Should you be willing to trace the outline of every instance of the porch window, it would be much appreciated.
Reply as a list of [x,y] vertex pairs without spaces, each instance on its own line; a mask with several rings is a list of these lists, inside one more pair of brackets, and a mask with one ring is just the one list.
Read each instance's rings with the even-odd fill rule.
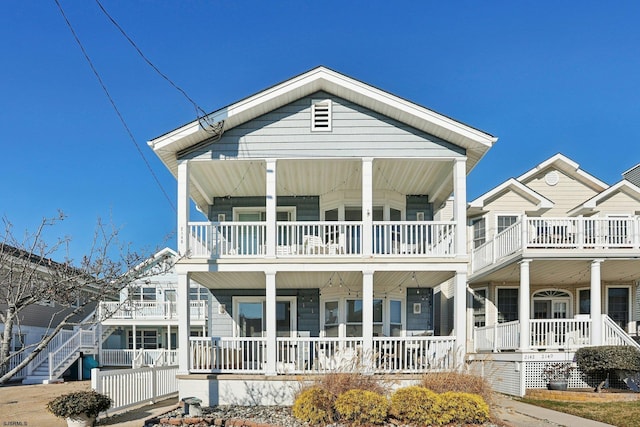
[[207,288],[201,287],[191,287],[190,290],[189,299],[192,301],[207,301],[209,292]]
[[518,216],[512,215],[500,215],[498,216],[497,217],[497,231],[498,235],[500,233],[514,224],[518,221]]
[[482,289],[478,289],[472,290],[473,305],[474,327],[484,327],[486,324],[486,299],[487,289],[486,288]]
[[[346,311],[347,315],[346,322],[346,337],[362,337],[362,300],[346,300]],[[383,301],[380,299],[373,299],[373,329],[374,335],[382,335],[382,327]]]
[[[263,337],[266,331],[266,302],[264,298],[254,298],[246,297],[236,301],[235,320],[237,327],[237,334],[241,337]],[[280,337],[290,337],[292,332],[295,331],[295,298],[283,298],[276,301],[276,334]]]
[[330,337],[339,337],[339,305],[338,301],[325,301],[324,316],[324,326],[325,336]]
[[[136,349],[158,349],[158,339],[156,330],[136,330]],[[133,331],[129,330],[128,333],[128,348],[133,350]]]
[[390,300],[390,336],[400,336],[402,331],[402,302],[398,300]]
[[130,295],[131,296],[131,300],[136,301],[156,301],[156,287],[134,287]]
[[608,296],[608,314],[611,318],[614,321],[625,330],[627,329],[627,324],[629,317],[629,288],[607,288]]
[[519,311],[518,306],[518,288],[499,288],[498,291],[497,305],[498,311],[498,322],[501,323],[517,320]]
[[484,217],[482,218],[478,218],[471,221],[471,223],[473,230],[473,247],[476,248],[480,246],[486,242],[486,221]]
[[582,289],[584,290],[579,290],[579,314],[590,314],[591,311],[590,306],[590,290],[588,289]]

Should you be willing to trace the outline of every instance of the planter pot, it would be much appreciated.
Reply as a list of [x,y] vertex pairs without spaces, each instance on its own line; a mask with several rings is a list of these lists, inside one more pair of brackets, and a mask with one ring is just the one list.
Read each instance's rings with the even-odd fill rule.
[[554,381],[550,381],[547,385],[548,389],[551,390],[559,390],[566,391],[568,388],[568,380],[556,380]]
[[67,423],[68,427],[91,427],[94,425],[96,417],[90,417],[85,414],[77,414],[66,418]]

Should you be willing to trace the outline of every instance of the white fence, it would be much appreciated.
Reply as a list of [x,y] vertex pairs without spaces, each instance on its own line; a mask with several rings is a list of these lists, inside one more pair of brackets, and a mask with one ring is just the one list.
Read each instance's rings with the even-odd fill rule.
[[108,412],[118,411],[136,405],[146,403],[154,403],[161,399],[169,397],[178,393],[178,381],[176,377],[178,370],[177,366],[165,366],[161,367],[147,367],[143,368],[102,371],[98,369],[92,369],[91,378],[91,386],[93,390],[105,394],[111,398],[113,403]]

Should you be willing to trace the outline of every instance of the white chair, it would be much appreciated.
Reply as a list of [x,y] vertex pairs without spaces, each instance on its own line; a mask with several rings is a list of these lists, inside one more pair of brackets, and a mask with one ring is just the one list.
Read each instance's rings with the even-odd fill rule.
[[318,236],[314,235],[304,235],[303,238],[303,249],[305,254],[324,254],[327,248],[322,238]]
[[345,254],[346,252],[346,237],[344,233],[340,233],[338,237],[338,241],[335,243],[330,243],[328,246],[328,253],[333,255],[338,254]]

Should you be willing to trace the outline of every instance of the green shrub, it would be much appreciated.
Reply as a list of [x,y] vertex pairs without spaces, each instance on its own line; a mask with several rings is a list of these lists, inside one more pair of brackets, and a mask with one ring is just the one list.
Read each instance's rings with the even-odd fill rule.
[[427,425],[436,424],[439,420],[441,414],[440,403],[440,397],[434,392],[426,388],[418,386],[409,386],[411,387],[400,388],[392,395],[391,400],[390,414],[397,418],[402,422],[412,424]]
[[611,371],[620,370],[625,371],[640,372],[640,350],[630,346],[599,346],[597,347],[587,347],[581,348],[576,351],[576,361],[581,371],[587,374],[605,374]]
[[385,397],[372,391],[353,389],[341,394],[336,400],[334,404],[335,409],[345,421],[349,422],[353,425],[363,425],[382,424],[385,422],[389,408],[389,403]]
[[65,394],[57,397],[47,403],[46,409],[54,415],[63,418],[72,417],[81,414],[85,414],[90,417],[96,417],[99,413],[108,410],[112,403],[111,399],[105,395],[92,391],[82,391]]
[[489,407],[482,397],[476,394],[460,392],[447,392],[440,395],[440,402],[442,413],[439,422],[443,424],[455,423],[472,424],[480,424],[489,421]]
[[315,386],[303,390],[296,398],[292,407],[292,412],[295,417],[304,422],[314,425],[323,425],[328,424],[334,421],[334,413],[333,406],[335,398],[330,392],[319,387]]

